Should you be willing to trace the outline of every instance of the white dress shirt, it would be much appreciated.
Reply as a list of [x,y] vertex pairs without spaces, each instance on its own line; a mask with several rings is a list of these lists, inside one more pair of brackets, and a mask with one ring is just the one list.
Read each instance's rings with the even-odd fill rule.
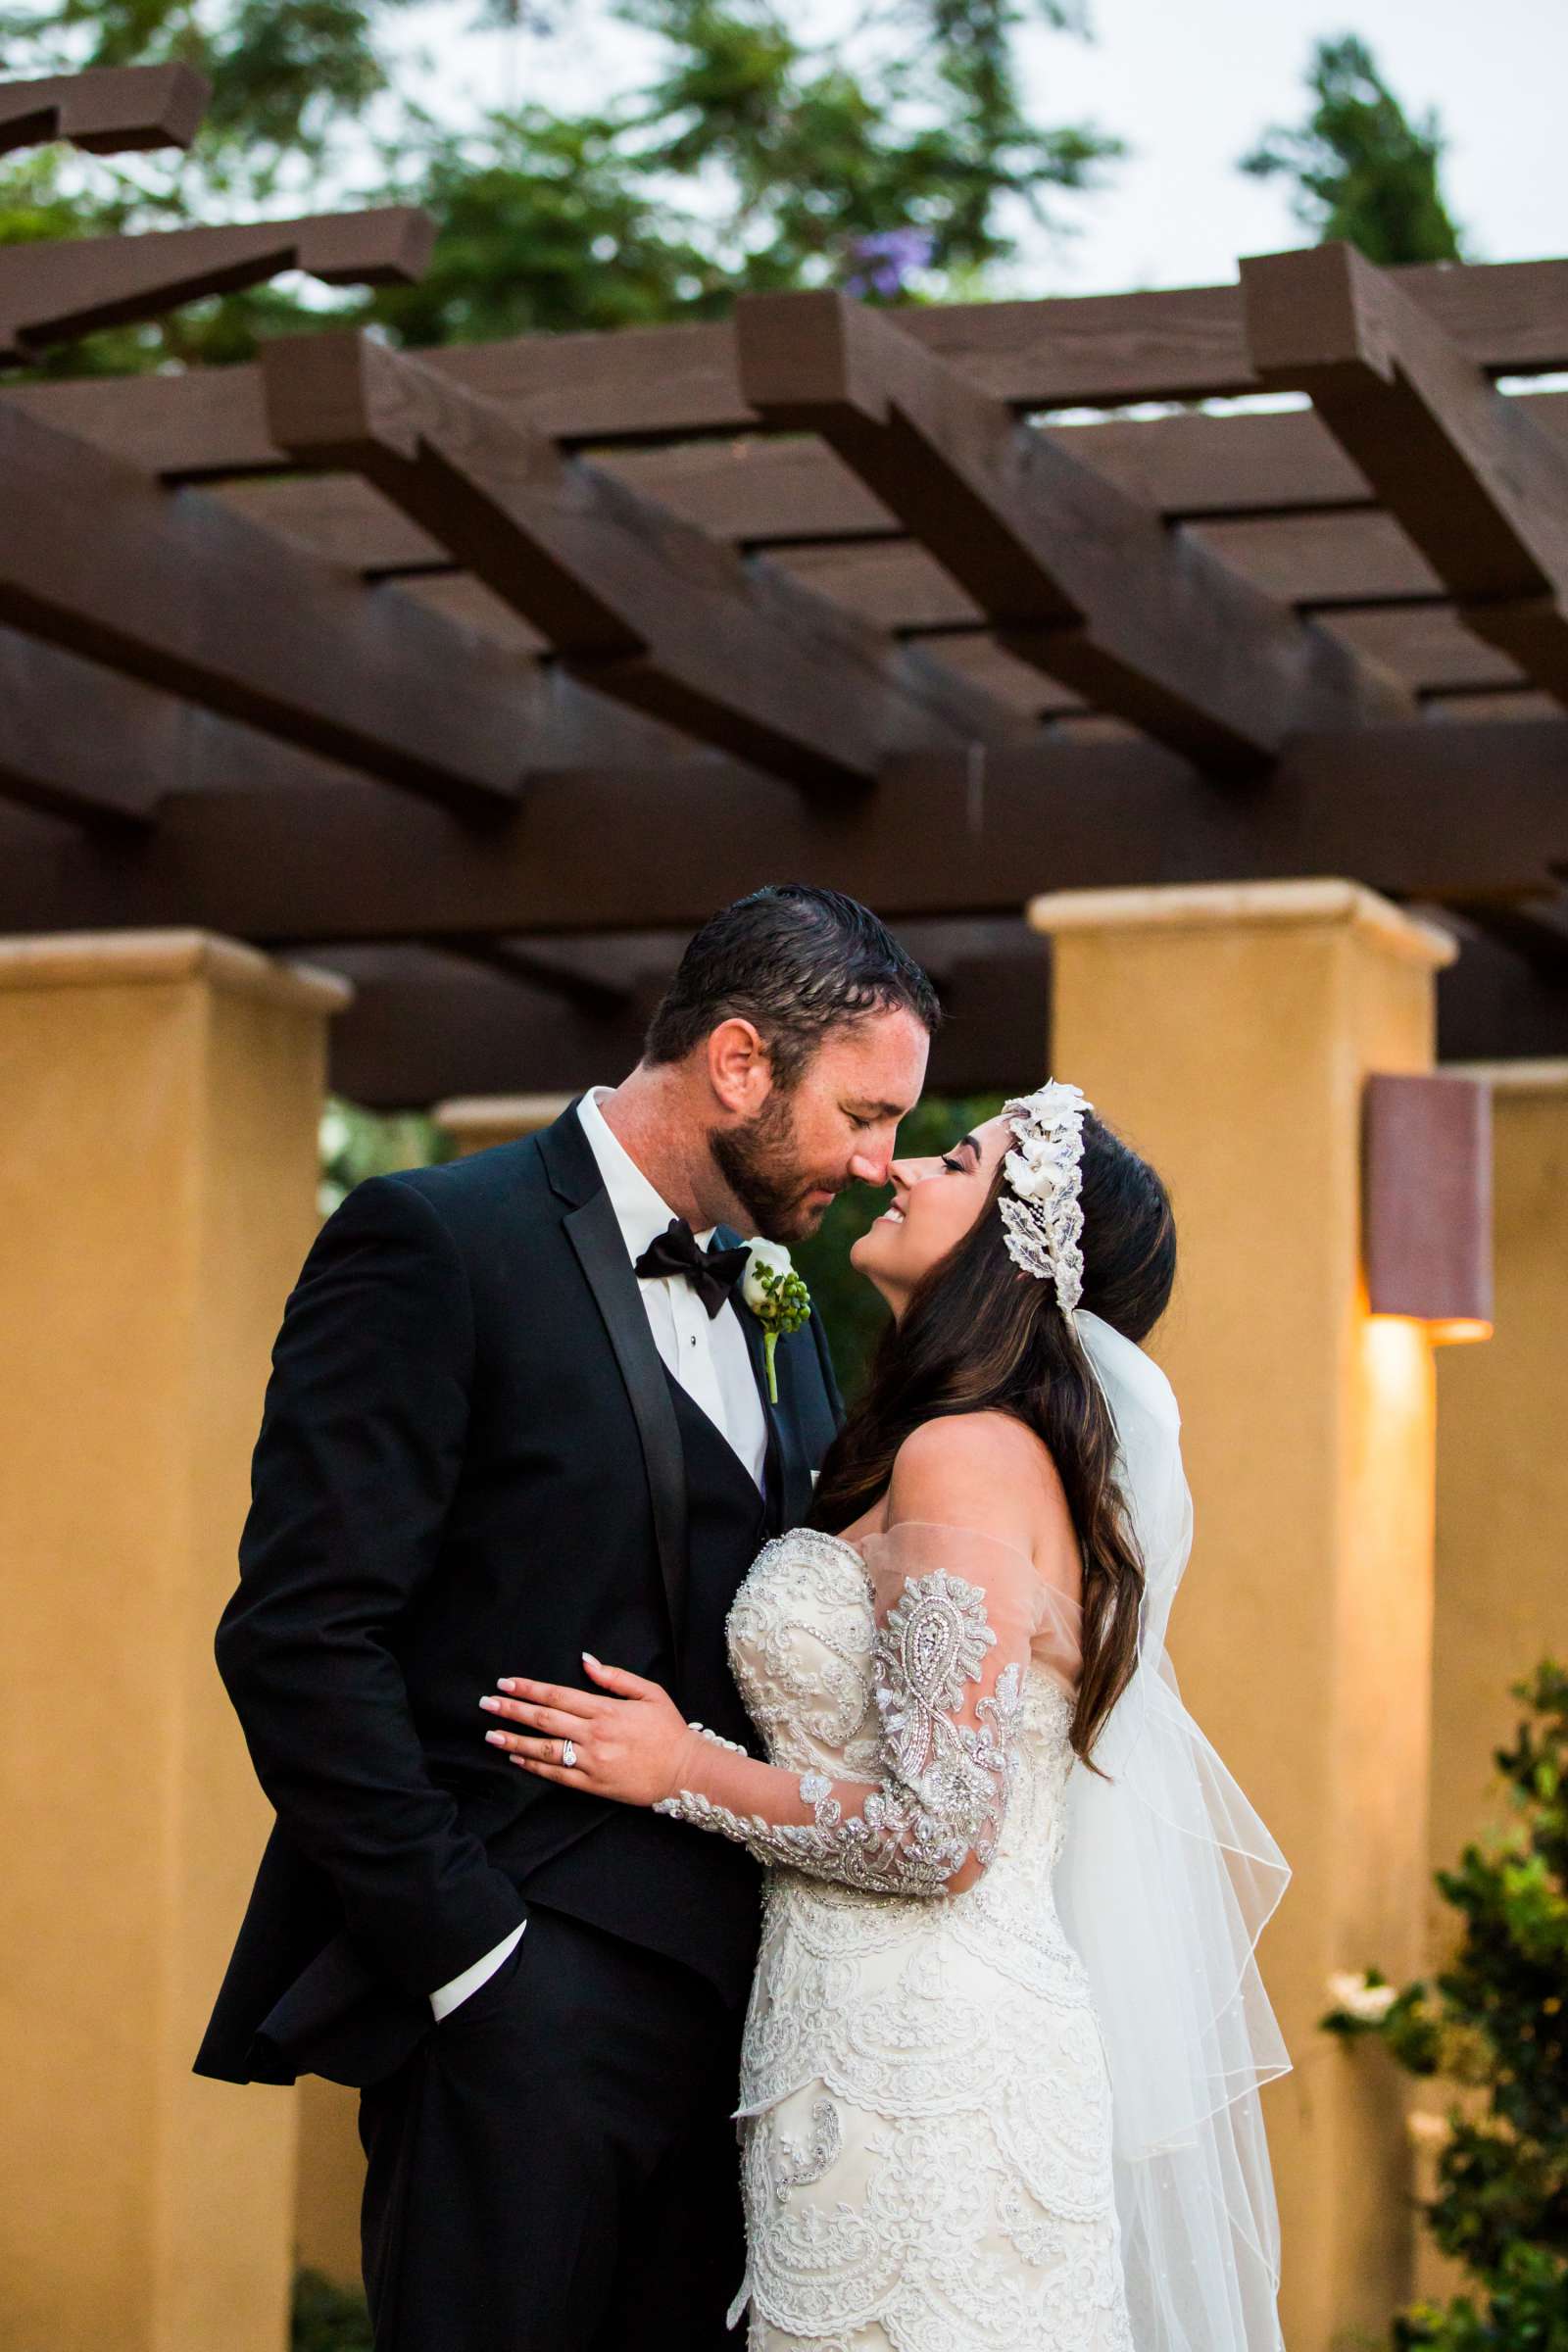
[[[767,1432],[764,1407],[738,1313],[727,1304],[711,1318],[694,1286],[681,1275],[673,1275],[637,1283],[656,1347],[671,1376],[723,1435],[760,1490],[764,1483]],[[600,1085],[585,1092],[577,1112],[633,1264],[669,1224],[674,1213],[607,1124],[598,1103],[612,1089]],[[437,2021],[459,2006],[499,1969],[522,1936],[524,1922],[470,1967],[429,1995]],[[706,1249],[715,1230],[710,1226],[694,1237]]]

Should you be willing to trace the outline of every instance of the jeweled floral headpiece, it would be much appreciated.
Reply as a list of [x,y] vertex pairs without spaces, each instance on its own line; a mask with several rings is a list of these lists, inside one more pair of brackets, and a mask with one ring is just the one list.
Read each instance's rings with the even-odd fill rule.
[[1081,1176],[1083,1115],[1093,1107],[1076,1086],[1052,1080],[1029,1096],[1008,1100],[1002,1114],[1010,1120],[1015,1145],[1003,1161],[1006,1187],[999,1200],[1008,1252],[1021,1269],[1037,1278],[1054,1280],[1057,1306],[1072,1327],[1083,1285]]

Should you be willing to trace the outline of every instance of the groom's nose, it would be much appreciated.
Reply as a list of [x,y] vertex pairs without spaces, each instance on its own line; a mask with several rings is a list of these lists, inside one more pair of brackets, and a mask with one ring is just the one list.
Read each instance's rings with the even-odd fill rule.
[[849,1162],[849,1172],[857,1180],[875,1187],[886,1186],[890,1180],[894,1136],[891,1131],[884,1135],[871,1134],[861,1139]]

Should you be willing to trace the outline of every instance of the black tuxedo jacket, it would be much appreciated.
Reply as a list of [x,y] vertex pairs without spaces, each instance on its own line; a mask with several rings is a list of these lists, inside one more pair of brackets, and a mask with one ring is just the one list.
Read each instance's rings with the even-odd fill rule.
[[[240,1543],[240,1582],[217,1633],[217,1658],[277,1822],[195,2068],[228,2080],[289,2081],[305,2070],[363,2083],[391,2069],[429,2024],[428,1994],[487,1951],[525,1917],[528,1880],[616,1815],[740,1864],[740,1848],[519,1773],[484,1741],[478,1699],[507,1671],[584,1686],[583,1648],[664,1684],[689,1715],[738,1734],[748,1729],[723,1664],[722,1611],[750,1557],[736,1558],[727,1594],[692,1593],[691,1494],[682,1430],[711,1435],[662,1368],[616,1219],[573,1107],[544,1133],[454,1162],[362,1182],[323,1225],[285,1307],[252,1467],[252,1502]],[[815,1318],[777,1346],[778,1406],[768,1406],[770,1481],[781,1525],[805,1518],[814,1470],[841,1415],[825,1341]],[[761,1329],[737,1300],[757,1371],[762,1381]],[[631,1865],[603,1835],[607,1869]]]

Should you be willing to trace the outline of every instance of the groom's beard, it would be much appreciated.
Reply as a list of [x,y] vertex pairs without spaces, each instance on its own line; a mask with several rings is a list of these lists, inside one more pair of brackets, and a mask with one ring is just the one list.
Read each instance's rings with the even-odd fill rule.
[[843,1178],[808,1179],[800,1164],[793,1112],[789,1096],[772,1092],[758,1118],[746,1126],[712,1130],[709,1140],[713,1160],[757,1235],[788,1245],[811,1236],[820,1224],[827,1204],[810,1200],[815,1192],[844,1190]]

